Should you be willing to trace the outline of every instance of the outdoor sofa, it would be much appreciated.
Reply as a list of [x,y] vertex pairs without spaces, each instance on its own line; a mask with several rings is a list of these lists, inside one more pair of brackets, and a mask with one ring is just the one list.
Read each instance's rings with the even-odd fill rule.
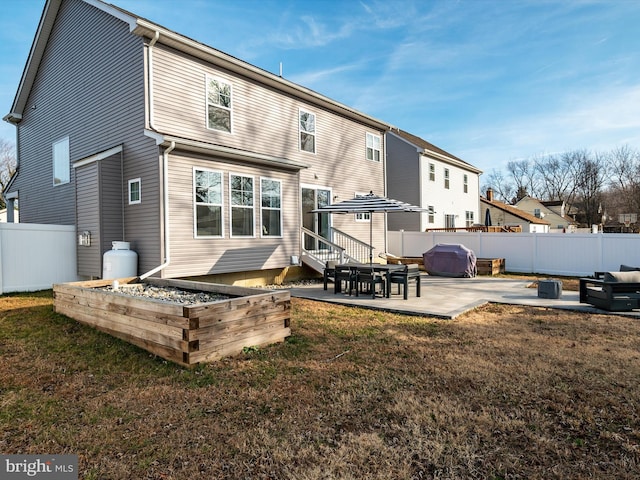
[[580,302],[590,304],[598,308],[610,311],[629,311],[640,308],[640,272],[638,268],[621,265],[620,271],[614,272],[596,272],[593,278],[580,278]]

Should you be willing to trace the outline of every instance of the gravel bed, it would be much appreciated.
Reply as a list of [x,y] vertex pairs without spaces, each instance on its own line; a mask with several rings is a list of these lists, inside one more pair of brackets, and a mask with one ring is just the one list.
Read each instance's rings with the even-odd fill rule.
[[102,290],[138,297],[143,297],[157,300],[186,305],[190,305],[213,302],[223,300],[230,298],[229,296],[213,292],[197,292],[184,290],[174,287],[163,287],[144,284],[135,284],[133,285],[121,285],[114,289],[113,286],[104,287]]

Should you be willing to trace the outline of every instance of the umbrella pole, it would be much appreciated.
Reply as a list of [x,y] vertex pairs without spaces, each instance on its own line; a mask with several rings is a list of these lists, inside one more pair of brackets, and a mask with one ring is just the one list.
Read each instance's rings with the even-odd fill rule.
[[372,233],[373,215],[373,211],[371,211],[370,214],[370,241],[369,248],[370,252],[369,256],[370,260],[370,265],[372,265],[373,261],[372,262],[373,254],[372,237],[373,237]]

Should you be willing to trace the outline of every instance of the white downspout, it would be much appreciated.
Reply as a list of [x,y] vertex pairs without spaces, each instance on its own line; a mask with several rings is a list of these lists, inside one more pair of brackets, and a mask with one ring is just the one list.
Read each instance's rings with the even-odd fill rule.
[[173,140],[169,147],[163,152],[163,190],[164,188],[163,197],[164,218],[165,254],[164,263],[140,276],[140,281],[166,268],[170,263],[170,239],[169,216],[168,171],[168,161],[169,155],[175,148],[175,143]]
[[153,85],[153,48],[155,44],[158,40],[160,35],[160,31],[156,31],[154,36],[151,40],[148,47],[148,78],[147,82],[148,86],[148,97],[149,127],[153,130],[155,130],[154,121],[154,111],[153,92],[154,94]]

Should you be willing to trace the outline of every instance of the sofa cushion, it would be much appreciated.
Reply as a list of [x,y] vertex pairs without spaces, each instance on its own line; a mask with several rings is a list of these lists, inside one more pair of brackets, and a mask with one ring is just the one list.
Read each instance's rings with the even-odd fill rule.
[[619,270],[620,272],[633,271],[640,271],[640,267],[634,267],[622,264],[621,263]]
[[621,272],[605,272],[603,279],[606,282],[633,283],[640,283],[640,271],[623,271]]

